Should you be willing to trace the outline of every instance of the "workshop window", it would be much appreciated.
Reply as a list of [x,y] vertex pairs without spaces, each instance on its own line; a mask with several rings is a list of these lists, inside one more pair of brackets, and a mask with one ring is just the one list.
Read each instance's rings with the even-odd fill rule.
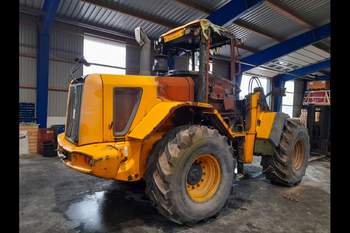
[[[126,70],[126,48],[125,44],[123,44],[108,40],[98,38],[89,36],[84,36],[84,58],[90,63],[97,63],[89,66],[84,66],[83,70],[83,74],[85,75],[93,73],[118,74],[125,74]],[[112,67],[105,67],[110,66]]]
[[[253,77],[250,75],[245,75],[243,74],[242,76],[240,88],[241,90],[239,94],[239,99],[244,99],[245,96],[248,95],[248,90],[249,80]],[[265,95],[267,94],[269,90],[268,86],[268,82],[267,78],[261,77],[259,77],[259,79],[263,88]],[[252,90],[253,91],[255,87],[258,87],[258,85],[256,81],[253,81]]]
[[286,92],[285,90],[286,95],[282,97],[282,112],[286,113],[287,114],[291,117],[293,117],[293,113],[294,97],[294,80],[292,80],[285,82],[285,84]]

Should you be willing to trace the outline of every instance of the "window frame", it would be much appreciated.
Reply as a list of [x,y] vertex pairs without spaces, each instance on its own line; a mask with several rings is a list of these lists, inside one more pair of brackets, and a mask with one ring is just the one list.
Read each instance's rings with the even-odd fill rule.
[[[114,136],[125,136],[125,135],[129,130],[132,123],[136,115],[136,113],[139,108],[140,103],[142,98],[143,92],[143,88],[139,87],[114,87],[113,90],[113,132]],[[134,89],[139,90],[139,94],[138,94],[136,102],[132,110],[128,120],[123,130],[121,131],[117,131],[116,127],[117,115],[116,107],[117,109],[116,103],[117,93],[117,89]]]
[[294,109],[295,105],[294,102],[295,86],[295,80],[291,80],[289,81],[293,81],[293,92],[289,91],[284,92],[287,94],[292,94],[293,96],[292,101],[293,99],[293,101],[292,105],[288,104],[283,104],[283,99],[284,95],[282,98],[281,111],[282,113],[283,111],[283,106],[290,107],[292,107],[292,114],[293,115],[289,116],[293,118],[294,113]]
[[[248,89],[244,89],[244,92],[242,88],[242,83],[246,81],[247,80],[246,84],[247,83],[248,84],[250,79],[254,76],[256,76],[257,75],[242,74],[242,77],[241,82],[239,88],[240,88],[239,99],[242,100],[249,94],[247,90]],[[270,86],[271,84],[268,77],[261,77],[257,76],[260,80],[262,82],[262,86],[264,90],[264,94],[268,94],[266,93],[272,88],[269,88],[269,84]],[[253,91],[255,87],[254,88],[255,81],[253,84]],[[244,96],[243,94],[246,90],[247,92]],[[266,85],[265,87],[263,84],[264,82]],[[270,106],[270,103],[267,104]],[[247,86],[248,88],[248,85]]]
[[[80,137],[80,129],[81,115],[84,91],[84,82],[80,82],[76,83],[70,84],[69,89],[69,95],[67,99],[68,103],[66,111],[66,116],[65,131],[64,135],[67,140],[74,144],[79,143]],[[79,108],[74,114],[74,115],[78,115],[76,116],[73,121],[73,113],[75,108]],[[77,93],[78,89],[76,88],[81,87],[81,93]],[[70,121],[70,123],[67,122]],[[66,127],[69,126],[69,128]],[[71,137],[73,136],[74,138]]]

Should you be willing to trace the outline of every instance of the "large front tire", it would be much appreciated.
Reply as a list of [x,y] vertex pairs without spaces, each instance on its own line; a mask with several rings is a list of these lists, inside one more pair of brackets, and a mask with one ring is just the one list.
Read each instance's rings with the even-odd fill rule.
[[266,178],[270,180],[272,183],[279,184],[285,186],[294,186],[300,183],[302,179],[305,174],[308,163],[309,156],[310,150],[309,138],[308,133],[306,128],[302,126],[299,122],[291,119],[287,119],[284,126],[279,146],[275,149],[275,155],[271,156],[263,156],[261,162]]
[[226,203],[230,193],[233,181],[235,162],[229,145],[226,138],[218,133],[218,131],[204,126],[192,125],[194,126],[183,126],[176,128],[168,133],[155,147],[149,158],[148,169],[145,176],[146,184],[146,193],[160,213],[169,219],[180,224],[193,224],[197,222],[211,217],[217,215]]

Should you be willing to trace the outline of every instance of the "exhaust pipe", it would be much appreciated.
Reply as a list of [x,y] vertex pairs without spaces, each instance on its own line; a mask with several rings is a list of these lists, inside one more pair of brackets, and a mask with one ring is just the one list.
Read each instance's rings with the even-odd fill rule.
[[140,75],[151,75],[151,41],[141,27],[137,27],[136,29],[135,27],[135,38],[138,43],[141,47],[140,58]]

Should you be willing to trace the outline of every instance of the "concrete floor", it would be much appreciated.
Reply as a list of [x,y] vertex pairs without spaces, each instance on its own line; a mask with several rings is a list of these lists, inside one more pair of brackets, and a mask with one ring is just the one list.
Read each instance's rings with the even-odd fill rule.
[[[41,233],[68,232],[93,233],[122,232],[126,233],[159,232],[180,232],[193,233],[208,232],[224,233],[233,232],[260,233],[295,232],[316,233],[330,232],[330,161],[315,161],[310,163],[305,177],[299,186],[291,188],[280,187],[271,184],[263,177],[259,177],[237,181],[230,205],[216,218],[192,227],[180,226],[168,221],[156,212],[144,196],[140,185],[131,192],[127,186],[114,181],[109,181],[78,173],[66,167],[56,158],[46,158],[39,156],[33,156],[20,159],[20,232]],[[257,162],[246,169],[251,173],[261,170]]]

